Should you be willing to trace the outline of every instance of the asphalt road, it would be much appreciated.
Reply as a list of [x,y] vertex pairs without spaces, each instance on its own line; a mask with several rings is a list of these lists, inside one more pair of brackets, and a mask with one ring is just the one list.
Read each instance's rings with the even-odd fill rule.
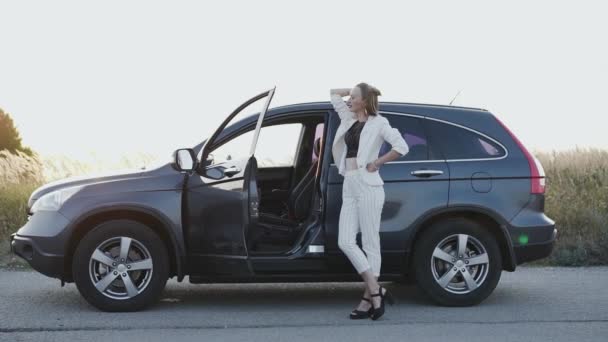
[[356,283],[251,284],[228,284],[196,285],[170,280],[160,303],[143,312],[131,313],[103,313],[90,306],[79,294],[73,283],[61,288],[59,282],[34,272],[0,270],[0,340],[13,341],[44,340],[56,341],[79,340],[125,340],[166,341],[170,340],[285,341],[463,341],[608,341],[608,267],[571,268],[567,267],[533,267],[519,266],[516,272],[503,272],[501,280],[493,294],[476,307],[454,308],[436,306],[422,295],[414,285],[385,284],[398,300],[379,321],[348,319],[348,313],[357,304],[363,285]]

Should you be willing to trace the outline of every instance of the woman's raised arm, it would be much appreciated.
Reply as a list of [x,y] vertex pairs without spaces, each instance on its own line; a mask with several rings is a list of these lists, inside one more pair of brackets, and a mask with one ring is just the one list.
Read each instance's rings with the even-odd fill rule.
[[355,118],[355,113],[351,111],[345,102],[341,97],[350,95],[350,88],[339,88],[335,89],[330,89],[330,99],[335,111],[337,112],[341,120],[349,118]]

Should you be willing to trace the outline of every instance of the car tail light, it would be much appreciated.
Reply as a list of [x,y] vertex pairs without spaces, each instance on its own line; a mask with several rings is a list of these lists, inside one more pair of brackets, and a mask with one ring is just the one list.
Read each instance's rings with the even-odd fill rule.
[[517,144],[526,157],[529,165],[531,178],[531,187],[530,192],[533,194],[545,194],[545,175],[544,170],[539,160],[529,152],[527,148],[523,144],[515,135],[498,117],[494,116],[495,118],[501,125],[509,134]]

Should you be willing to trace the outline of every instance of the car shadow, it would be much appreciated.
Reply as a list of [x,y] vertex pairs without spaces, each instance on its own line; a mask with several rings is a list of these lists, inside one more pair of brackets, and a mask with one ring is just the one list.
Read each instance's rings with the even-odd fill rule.
[[[143,311],[175,311],[201,309],[211,310],[215,309],[258,312],[293,311],[294,309],[308,311],[313,311],[322,306],[329,308],[348,308],[356,306],[363,292],[363,283],[358,282],[336,283],[332,282],[306,283],[266,283],[190,284],[187,277],[180,284],[173,279],[168,282],[158,302]],[[389,290],[395,299],[395,308],[428,308],[439,305],[427,297],[415,284],[404,284],[393,282],[380,283]],[[30,300],[36,301],[42,307],[46,303],[55,307],[62,306],[66,309],[71,309],[100,312],[89,305],[76,288],[75,284],[71,283],[65,286],[64,291],[59,291],[57,297],[48,293],[40,294],[40,298],[36,299],[37,295],[30,296]],[[478,305],[498,305],[517,299],[511,298],[509,289],[496,288],[493,294]]]
[[[363,292],[364,288],[362,283],[251,283],[249,284],[210,284],[181,286],[181,284],[172,284],[167,286],[157,306],[162,307],[173,306],[172,303],[179,303],[179,307],[190,307],[237,306],[241,308],[252,307],[258,310],[275,310],[282,307],[288,308],[296,306],[300,308],[317,308],[321,305],[351,306],[357,303]],[[396,300],[396,305],[403,304],[424,306],[433,305],[415,285],[407,285],[388,282],[382,284],[391,292]]]

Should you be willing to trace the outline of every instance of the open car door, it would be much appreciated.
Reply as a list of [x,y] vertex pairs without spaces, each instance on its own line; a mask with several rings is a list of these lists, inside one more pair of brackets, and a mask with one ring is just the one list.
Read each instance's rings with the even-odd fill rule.
[[[201,151],[201,165],[189,179],[186,188],[186,215],[184,229],[187,241],[189,258],[192,262],[190,273],[199,276],[209,275],[253,274],[248,258],[246,238],[250,226],[257,223],[258,215],[259,196],[256,179],[257,163],[254,154],[263,121],[276,88],[274,87],[255,96],[241,105],[230,114],[206,142]],[[254,103],[264,98],[266,99],[257,119],[249,149],[249,153],[233,159],[229,158],[218,163],[206,162],[215,149],[234,138],[234,131],[226,128],[235,116]]]

